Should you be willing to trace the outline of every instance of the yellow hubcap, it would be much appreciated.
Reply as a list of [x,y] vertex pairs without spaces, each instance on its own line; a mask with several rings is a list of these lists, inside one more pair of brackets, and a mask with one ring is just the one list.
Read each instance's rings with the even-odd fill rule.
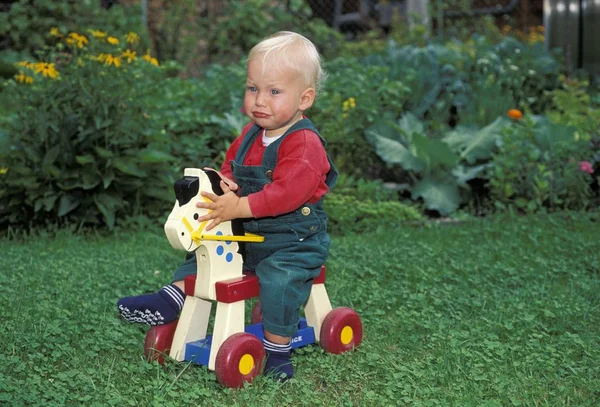
[[249,374],[252,370],[254,366],[254,358],[249,354],[244,354],[240,360],[238,368],[239,368],[239,372],[243,375],[245,375]]
[[342,344],[347,345],[350,343],[353,337],[353,331],[351,327],[349,326],[345,326],[342,330],[340,335],[340,339],[342,343]]

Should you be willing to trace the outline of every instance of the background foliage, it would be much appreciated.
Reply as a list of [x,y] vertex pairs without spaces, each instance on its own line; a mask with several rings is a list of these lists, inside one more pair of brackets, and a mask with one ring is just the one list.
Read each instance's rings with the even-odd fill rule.
[[[404,210],[411,200],[432,215],[450,215],[464,207],[478,215],[511,208],[521,211],[552,210],[593,206],[598,200],[597,164],[600,159],[599,98],[592,95],[590,82],[562,76],[563,66],[556,54],[546,52],[537,31],[536,36],[506,35],[487,21],[445,39],[428,37],[422,26],[383,38],[372,32],[351,43],[321,22],[309,20],[309,10],[302,0],[271,8],[269,1],[225,2],[228,11],[220,19],[196,13],[190,0],[171,2],[152,36],[140,31],[136,57],[157,57],[148,53],[150,45],[164,56],[159,67],[137,63],[79,65],[80,61],[109,52],[115,57],[126,51],[122,43],[110,50],[97,48],[98,41],[71,50],[58,37],[39,31],[54,28],[65,35],[79,32],[93,40],[92,30],[101,30],[124,40],[128,27],[139,26],[139,9],[121,6],[102,11],[90,2],[40,2],[38,10],[22,0],[1,16],[12,26],[1,38],[13,48],[6,60],[19,56],[32,63],[54,63],[58,78],[38,78],[29,85],[22,73],[3,83],[0,101],[3,107],[0,117],[0,178],[3,225],[39,221],[113,225],[124,217],[145,214],[158,219],[169,207],[171,182],[186,166],[220,166],[226,149],[248,119],[240,111],[245,73],[242,59],[250,46],[268,30],[295,29],[311,38],[325,55],[329,80],[309,115],[328,140],[328,148],[338,168],[353,180],[390,185],[398,192],[383,201],[345,192],[331,199],[332,227],[352,231],[365,218],[395,216],[397,220],[413,217]],[[527,135],[566,127],[573,128],[558,148]],[[535,131],[505,116],[508,109],[519,109],[525,123],[547,123]],[[551,192],[527,194],[547,182]],[[63,16],[84,14],[95,9],[87,18],[65,20]],[[351,199],[353,212],[341,210]],[[225,40],[224,32],[240,33]],[[541,171],[539,156],[547,161]],[[257,21],[256,9],[265,11]]]
[[62,41],[42,56],[42,60],[57,62],[22,63],[19,83],[11,82],[5,92],[11,92],[18,107],[7,128],[8,133],[19,136],[11,138],[10,147],[0,155],[7,172],[0,180],[2,205],[0,211],[0,223],[38,223],[44,219],[68,222],[114,225],[116,216],[125,212],[133,215],[141,212],[154,216],[161,214],[166,204],[156,200],[171,201],[167,186],[173,182],[169,139],[160,122],[147,111],[148,101],[161,96],[153,84],[164,80],[164,71],[156,66],[157,61],[150,56],[136,56],[135,47],[140,40],[132,32],[130,44],[126,37],[114,37],[95,30],[92,35],[54,33]]
[[32,55],[37,51],[45,46],[54,44],[55,39],[46,35],[54,26],[62,32],[83,32],[87,29],[93,27],[104,30],[118,36],[131,31],[143,32],[141,22],[140,13],[134,12],[126,7],[116,7],[106,10],[99,7],[100,2],[96,0],[19,0],[12,3],[8,11],[0,14],[0,50],[7,50],[0,53],[3,58],[11,62],[17,62],[17,58],[28,55]]
[[521,122],[505,128],[500,147],[492,159],[493,166],[489,170],[490,187],[491,193],[497,205],[503,208],[507,205],[513,205],[519,209],[533,212],[542,208],[585,209],[589,202],[591,176],[580,169],[579,163],[589,158],[589,137],[581,137],[574,127],[550,123],[545,117],[531,116]]

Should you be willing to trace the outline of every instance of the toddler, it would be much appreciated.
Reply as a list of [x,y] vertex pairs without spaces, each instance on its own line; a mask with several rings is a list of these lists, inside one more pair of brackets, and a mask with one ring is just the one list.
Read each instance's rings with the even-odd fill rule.
[[[259,280],[266,355],[265,374],[271,374],[281,382],[293,377],[290,337],[297,333],[300,307],[306,303],[312,286],[312,280],[319,275],[321,266],[328,257],[330,239],[327,233],[327,216],[323,209],[323,198],[336,182],[337,172],[325,149],[325,141],[304,112],[312,106],[325,75],[321,65],[321,59],[314,45],[304,37],[294,32],[279,32],[261,41],[248,55],[244,111],[251,121],[229,148],[220,172],[224,194],[220,196],[205,192],[201,193],[211,201],[196,204],[211,211],[197,221],[209,221],[206,231],[222,222],[241,218],[246,232],[264,236],[264,243],[244,243],[244,268],[255,271]],[[196,274],[196,259],[193,255],[175,273],[172,283],[154,294],[123,298],[117,303],[121,314],[126,320],[151,324],[156,319],[145,319],[145,309],[161,314],[163,324],[175,320],[184,303],[183,280],[186,275]]]

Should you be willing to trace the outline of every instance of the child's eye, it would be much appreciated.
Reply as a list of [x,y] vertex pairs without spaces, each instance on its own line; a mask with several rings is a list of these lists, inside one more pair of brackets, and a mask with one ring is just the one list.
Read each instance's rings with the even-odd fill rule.
[[253,86],[247,86],[247,89],[248,91],[253,93],[257,91],[257,88]]
[[277,95],[280,94],[280,91],[276,89],[272,89],[274,90],[271,90],[271,94],[273,95]]

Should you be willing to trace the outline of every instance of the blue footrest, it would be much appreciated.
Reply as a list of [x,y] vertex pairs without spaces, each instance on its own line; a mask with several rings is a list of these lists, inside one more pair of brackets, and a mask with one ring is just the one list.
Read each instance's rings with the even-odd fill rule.
[[[185,359],[183,360],[197,364],[207,366],[209,361],[210,350],[212,342],[212,334],[203,339],[186,344]],[[298,332],[291,339],[291,345],[293,349],[315,343],[315,339],[314,328],[307,325],[305,318],[301,318],[298,327]],[[262,323],[258,323],[256,324],[245,326],[245,332],[252,334],[259,338],[262,342],[263,336],[264,338]]]

